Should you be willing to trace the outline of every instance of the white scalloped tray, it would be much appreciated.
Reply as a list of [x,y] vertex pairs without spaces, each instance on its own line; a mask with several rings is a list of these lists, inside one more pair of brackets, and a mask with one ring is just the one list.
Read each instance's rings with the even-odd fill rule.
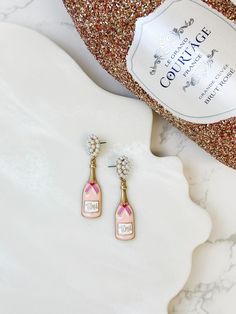
[[[6,314],[79,314],[166,314],[168,302],[184,285],[191,269],[191,256],[194,249],[208,237],[211,226],[208,214],[190,200],[180,161],[176,157],[158,158],[151,154],[149,148],[152,120],[151,110],[140,102],[111,94],[97,87],[68,55],[46,38],[31,30],[10,24],[0,24],[0,189],[1,193],[0,226],[0,312]],[[124,153],[129,156],[134,167],[128,181],[130,202],[135,210],[137,222],[137,236],[134,241],[123,243],[114,238],[114,214],[119,198],[119,181],[114,170],[107,168],[119,155]],[[86,136],[92,132],[108,142],[98,159],[98,177],[103,190],[104,213],[101,219],[89,221],[80,217],[80,200],[82,188],[88,177],[88,158],[85,147]]]

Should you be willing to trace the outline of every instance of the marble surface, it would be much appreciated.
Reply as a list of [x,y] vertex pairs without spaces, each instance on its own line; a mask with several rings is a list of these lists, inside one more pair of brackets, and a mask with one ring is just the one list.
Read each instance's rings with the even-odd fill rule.
[[[187,184],[179,157],[155,157],[149,148],[152,125],[152,110],[137,100],[112,94],[98,87],[65,52],[45,37],[27,28],[7,23],[0,23],[0,45],[1,49],[0,68],[0,117],[2,134],[0,147],[1,199],[0,222],[0,312],[7,314],[31,314],[39,303],[41,308],[35,313],[75,314],[79,313],[88,314],[96,313],[111,314],[143,314],[145,310],[150,314],[167,314],[168,303],[184,285],[191,270],[191,261],[193,250],[208,239],[211,229],[211,221],[208,213],[190,199]],[[87,152],[86,141],[88,132],[92,132],[107,142],[102,148],[97,160],[97,177],[103,193],[103,216],[99,219],[86,219],[80,215],[83,188],[88,180],[90,159]],[[126,242],[119,241],[115,238],[114,217],[120,198],[120,183],[115,169],[108,168],[122,155],[127,155],[132,166],[127,182],[130,203],[135,212],[136,222],[136,236],[134,240]],[[139,126],[140,119],[144,120],[142,130]]]
[[[169,313],[188,314],[234,314],[236,306],[236,226],[235,212],[236,208],[236,196],[235,192],[236,180],[236,172],[215,161],[178,131],[160,118],[154,115],[152,143],[152,151],[160,156],[177,155],[182,160],[186,177],[190,185],[190,194],[193,200],[209,212],[213,221],[213,229],[209,241],[204,245],[197,249],[194,255],[192,273],[184,289],[170,304]],[[1,0],[0,5],[0,20],[28,26],[39,31],[55,41],[73,57],[96,83],[105,89],[127,96],[132,96],[107,74],[101,68],[87,51],[83,43],[77,34],[69,18],[62,5],[60,0]]]
[[152,145],[153,151],[162,156],[169,155],[174,155],[179,157],[183,161],[185,175],[190,185],[190,194],[193,200],[207,210],[211,217],[213,224],[213,228],[208,242],[196,250],[193,259],[193,268],[189,280],[184,289],[171,303],[169,313],[188,314],[234,314],[236,307],[236,197],[235,193],[236,181],[236,171],[229,168],[221,164],[208,155],[177,130],[169,125],[161,119],[157,117],[154,122],[153,129],[153,141]]

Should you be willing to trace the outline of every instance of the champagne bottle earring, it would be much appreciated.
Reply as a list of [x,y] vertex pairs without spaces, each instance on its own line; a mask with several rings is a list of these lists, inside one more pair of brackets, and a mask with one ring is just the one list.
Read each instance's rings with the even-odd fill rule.
[[135,236],[135,219],[133,210],[129,203],[127,195],[127,185],[126,178],[128,174],[129,170],[129,161],[126,156],[122,156],[117,159],[116,166],[109,166],[112,167],[116,167],[117,173],[120,179],[121,197],[120,202],[117,208],[115,215],[115,235],[118,240],[132,240]]
[[96,158],[98,155],[100,151],[100,146],[105,143],[107,142],[100,142],[100,141],[96,135],[93,134],[89,136],[87,144],[88,144],[88,152],[91,157],[90,164],[90,174],[89,179],[85,186],[83,190],[82,201],[82,207],[81,212],[82,216],[86,217],[87,218],[96,218],[102,215],[102,194],[101,189],[97,181],[96,174]]

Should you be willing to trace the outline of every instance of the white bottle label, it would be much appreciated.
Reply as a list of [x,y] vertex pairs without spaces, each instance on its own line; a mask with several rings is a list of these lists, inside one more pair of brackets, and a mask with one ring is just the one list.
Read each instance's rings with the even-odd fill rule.
[[85,201],[84,204],[84,211],[87,213],[97,213],[99,210],[99,202],[97,201]]
[[236,29],[232,22],[223,17],[219,12],[211,8],[202,1],[198,0],[167,0],[152,13],[146,17],[140,18],[136,22],[134,39],[127,56],[127,67],[134,80],[154,99],[175,116],[194,123],[213,123],[225,119],[236,116]]
[[132,223],[119,223],[118,226],[118,234],[121,235],[131,235],[133,232],[133,227]]

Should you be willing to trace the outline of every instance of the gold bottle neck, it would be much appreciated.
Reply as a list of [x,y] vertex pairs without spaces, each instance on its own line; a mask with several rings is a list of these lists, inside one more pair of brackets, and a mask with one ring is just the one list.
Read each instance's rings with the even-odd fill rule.
[[89,181],[92,182],[96,182],[96,159],[94,156],[92,159],[91,157],[90,166],[90,174]]
[[127,184],[125,179],[121,179],[121,186],[120,184],[121,192],[121,202],[122,204],[127,203],[128,203],[127,190]]

